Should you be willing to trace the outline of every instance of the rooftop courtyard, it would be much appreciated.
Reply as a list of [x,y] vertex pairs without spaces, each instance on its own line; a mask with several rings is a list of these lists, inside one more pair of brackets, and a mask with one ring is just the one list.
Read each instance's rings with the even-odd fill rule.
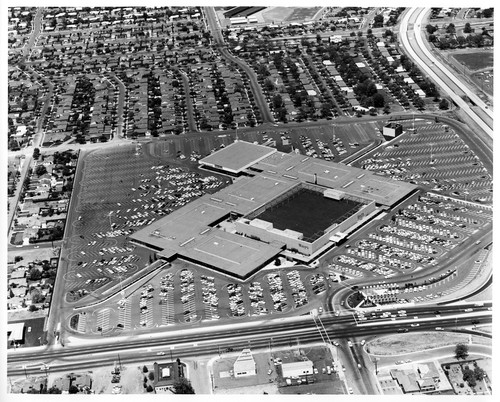
[[354,201],[346,199],[336,200],[326,197],[320,192],[304,188],[302,188],[277,204],[271,206],[255,218],[272,223],[274,228],[282,230],[288,229],[302,233],[304,241],[313,242],[323,234],[325,230],[334,224],[342,222],[349,216],[360,209],[364,204]]

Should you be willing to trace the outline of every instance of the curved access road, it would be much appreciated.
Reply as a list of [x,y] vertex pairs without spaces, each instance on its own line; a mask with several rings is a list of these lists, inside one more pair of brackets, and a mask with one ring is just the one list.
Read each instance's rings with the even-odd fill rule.
[[[474,93],[463,85],[456,82],[456,75],[444,66],[440,61],[436,59],[425,45],[422,35],[422,22],[425,16],[430,10],[430,8],[413,8],[404,14],[401,24],[399,32],[402,44],[406,52],[433,81],[442,88],[459,107],[491,138],[493,138],[493,111]],[[462,98],[464,95],[473,101],[477,106],[472,109]]]
[[245,62],[231,54],[227,48],[223,38],[220,32],[220,27],[218,23],[214,8],[212,7],[205,7],[204,9],[208,25],[218,49],[224,58],[235,63],[242,68],[249,78],[250,87],[254,96],[255,102],[260,111],[263,123],[274,123],[275,121],[265,97],[262,92],[255,73]]

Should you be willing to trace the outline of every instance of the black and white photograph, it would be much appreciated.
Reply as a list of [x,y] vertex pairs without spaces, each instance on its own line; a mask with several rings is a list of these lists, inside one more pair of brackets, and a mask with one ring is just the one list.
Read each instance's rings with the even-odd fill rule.
[[2,400],[21,401],[32,398],[67,400],[71,394],[171,399],[178,394],[195,394],[194,398],[231,400],[233,396],[274,395],[293,400],[321,395],[337,398],[467,396],[493,401],[493,223],[494,3],[361,2],[359,6],[330,2],[257,4],[204,2],[24,2],[8,0],[2,7],[3,81],[1,100],[4,133],[2,187],[6,204],[2,286],[5,296],[1,316],[7,337],[0,383]]

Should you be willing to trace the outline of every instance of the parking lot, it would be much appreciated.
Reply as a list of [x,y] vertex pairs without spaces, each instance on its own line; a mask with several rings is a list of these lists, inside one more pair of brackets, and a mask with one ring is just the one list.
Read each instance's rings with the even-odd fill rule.
[[155,260],[154,252],[136,247],[127,241],[127,236],[135,231],[206,193],[216,191],[228,182],[213,175],[200,171],[195,171],[182,164],[171,164],[167,158],[154,157],[133,146],[126,146],[113,151],[90,153],[83,162],[83,174],[77,195],[76,216],[73,222],[69,222],[68,231],[69,244],[68,251],[69,268],[64,277],[67,294],[66,300],[73,303],[90,294],[118,284]]
[[349,278],[370,277],[379,277],[388,278],[400,274],[433,267],[449,255],[451,251],[461,244],[474,233],[485,229],[492,221],[492,211],[489,207],[469,203],[429,192],[415,195],[390,214],[385,219],[353,239],[341,248],[340,252],[328,261],[331,276],[342,275]]
[[96,334],[102,330],[104,334],[113,330],[137,330],[156,327],[241,318],[247,318],[291,312],[305,313],[311,308],[308,304],[324,295],[328,286],[322,273],[311,273],[310,269],[298,267],[287,272],[278,270],[264,271],[247,283],[235,283],[218,273],[200,268],[182,260],[173,261],[172,267],[164,268],[153,278],[135,291],[126,291],[123,298],[116,297],[104,307],[88,308],[85,313],[80,313],[79,325],[74,327],[77,331]]
[[[404,135],[363,158],[363,160],[355,165],[374,172],[392,176],[396,180],[407,181],[440,193],[471,201],[492,204],[492,175],[486,168],[478,157],[451,127],[430,121],[416,120],[415,125],[416,133]],[[399,121],[407,131],[412,130],[413,120]]]

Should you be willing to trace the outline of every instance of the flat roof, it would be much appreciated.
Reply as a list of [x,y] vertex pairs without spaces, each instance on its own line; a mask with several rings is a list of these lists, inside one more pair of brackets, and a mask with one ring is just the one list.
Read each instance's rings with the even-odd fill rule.
[[269,244],[215,228],[213,223],[222,220],[232,212],[244,216],[258,209],[277,197],[291,190],[302,182],[315,183],[326,188],[332,188],[366,200],[373,200],[380,204],[390,206],[416,188],[414,185],[379,176],[365,170],[337,163],[324,161],[302,155],[277,152],[274,148],[238,141],[200,161],[200,163],[217,165],[218,168],[239,171],[250,166],[263,171],[251,177],[245,176],[235,179],[234,183],[213,194],[206,194],[183,207],[131,235],[131,239],[157,250],[166,258],[170,259],[177,256],[244,278],[281,252],[285,244],[278,242]]
[[356,197],[372,200],[382,205],[390,206],[418,187],[412,184],[400,181],[395,181],[388,177],[384,177],[363,169],[338,163],[331,162],[296,154],[288,154],[281,152],[277,152],[263,159],[252,166],[271,177],[275,176],[289,180],[304,181],[335,189]]
[[25,323],[23,322],[19,322],[21,323],[8,323],[7,326],[7,333],[10,333],[8,339],[10,341],[19,341],[23,339],[24,329]]
[[235,141],[235,142],[200,160],[199,163],[203,165],[207,165],[215,167],[224,167],[224,169],[234,173],[238,173],[260,160],[277,151],[276,149],[265,146],[242,141]]
[[213,201],[211,195],[205,195],[131,235],[130,238],[140,243],[154,248],[167,258],[171,258],[176,255],[184,259],[199,261],[200,263],[243,278],[249,275],[256,269],[280,253],[284,244],[280,243],[269,244],[211,227],[210,224],[227,216],[232,210],[232,206],[222,202]]

